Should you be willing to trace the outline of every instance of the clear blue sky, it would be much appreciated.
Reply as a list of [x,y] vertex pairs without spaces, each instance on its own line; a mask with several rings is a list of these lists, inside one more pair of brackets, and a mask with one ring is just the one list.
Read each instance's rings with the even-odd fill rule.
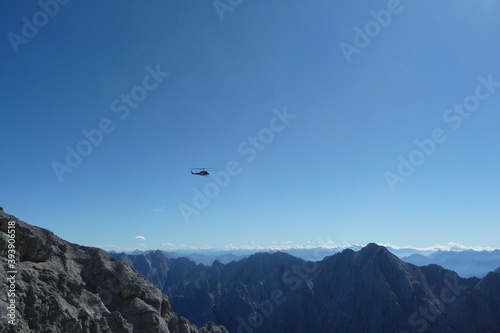
[[[38,2],[4,2],[0,5],[1,37],[0,50],[2,139],[0,143],[0,203],[9,212],[28,222],[49,229],[71,242],[92,246],[113,245],[122,248],[161,248],[164,243],[217,247],[280,243],[304,244],[319,238],[364,245],[369,242],[422,246],[452,242],[468,245],[500,247],[500,151],[500,86],[485,87],[478,78],[500,82],[500,2],[491,0],[433,1],[392,1],[244,1],[219,16],[211,1],[119,1],[70,2],[47,7],[52,16],[42,14]],[[224,171],[228,162],[235,160],[242,170],[186,224],[178,205],[193,205],[194,188],[203,191],[213,179],[190,175],[191,167],[217,167],[215,174]],[[398,175],[399,155],[407,159],[417,147],[415,140],[427,140],[438,127],[446,137],[404,181],[388,186],[386,172]],[[67,146],[74,150],[85,137],[82,133],[99,127],[104,118],[106,130],[100,143],[59,181],[52,163],[66,164]],[[260,134],[269,141],[251,162],[239,151],[251,148],[248,137]],[[283,129],[268,139],[270,122],[283,109],[296,116],[286,126],[274,120],[274,128]],[[475,110],[465,118],[449,110],[466,99]],[[129,108],[121,98],[133,92],[140,101]],[[373,13],[392,9],[391,18],[380,16],[383,24],[375,23]],[[371,29],[368,46],[354,28]],[[347,59],[340,45],[355,47],[359,46]],[[148,72],[161,71],[156,81]],[[29,29],[34,20],[39,26],[35,32]],[[425,155],[413,153],[414,161]]]

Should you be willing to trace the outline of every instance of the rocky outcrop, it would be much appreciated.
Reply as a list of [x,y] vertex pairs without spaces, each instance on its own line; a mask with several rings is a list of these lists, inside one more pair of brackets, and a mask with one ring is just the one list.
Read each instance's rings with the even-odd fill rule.
[[[446,318],[444,321],[447,326],[458,332],[500,332],[500,274],[491,272],[478,282],[470,292],[464,294],[464,297],[458,298],[456,302],[450,302]],[[442,328],[446,325],[440,325],[437,322],[436,327]]]
[[[63,240],[47,230],[32,226],[0,210],[0,279],[9,283],[0,283],[0,332],[132,332],[139,333],[164,332],[187,333],[201,332],[226,333],[225,329],[209,322],[200,330],[183,317],[178,316],[172,311],[169,298],[132,268],[114,259],[106,252],[100,249],[73,244]],[[13,319],[10,324],[6,318]]]
[[203,323],[209,320],[224,326],[231,332],[423,332],[500,332],[500,275],[492,272],[484,278],[461,278],[454,272],[435,265],[419,267],[403,262],[384,248],[375,244],[370,244],[359,251],[347,250],[317,262],[310,262],[282,253],[260,253],[243,260],[223,265],[216,261],[211,267],[198,265],[178,259],[166,259],[159,251],[139,256],[113,254],[118,258],[133,265],[141,273],[154,279],[170,297],[174,311],[189,318],[194,323]]

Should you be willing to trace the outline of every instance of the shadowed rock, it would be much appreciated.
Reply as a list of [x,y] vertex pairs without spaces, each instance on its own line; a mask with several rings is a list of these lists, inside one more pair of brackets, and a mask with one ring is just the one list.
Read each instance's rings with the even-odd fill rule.
[[[9,284],[0,283],[0,332],[129,332],[140,333],[161,332],[192,333],[199,332],[226,333],[225,329],[208,322],[201,330],[183,317],[179,317],[172,311],[169,298],[131,267],[116,260],[103,250],[95,248],[76,245],[63,240],[47,230],[32,226],[0,210],[0,280],[7,281],[7,276],[15,276],[15,326],[7,323]],[[9,220],[15,222],[15,247],[16,265],[12,268],[8,267],[9,234]],[[14,270],[15,274],[7,273]]]

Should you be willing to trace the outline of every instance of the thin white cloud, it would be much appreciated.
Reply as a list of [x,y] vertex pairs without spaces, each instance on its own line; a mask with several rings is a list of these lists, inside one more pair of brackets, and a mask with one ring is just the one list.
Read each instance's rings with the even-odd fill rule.
[[[275,242],[271,242],[271,245],[264,246],[253,243],[253,242],[249,245],[243,245],[237,246],[231,243],[224,246],[222,249],[227,251],[234,250],[245,250],[268,251],[274,251],[298,249],[312,249],[321,248],[327,250],[341,251],[348,248],[361,248],[360,244],[350,244],[344,241],[340,245],[331,240],[327,241],[307,241],[305,245],[295,244],[289,241]],[[465,250],[484,251],[492,251],[498,248],[475,246],[467,246],[457,243],[451,242],[446,245],[435,245],[427,247],[417,247],[410,245],[398,246],[388,243],[377,243],[378,245],[392,248],[396,250],[403,250],[405,249],[426,252],[434,252],[439,250],[444,251],[461,251]]]
[[253,243],[249,244],[251,245],[246,245],[236,246],[230,243],[224,246],[223,249],[227,251],[234,250],[248,250],[269,251],[278,251],[296,249],[303,249],[326,248],[337,248],[342,249],[346,246],[325,246],[321,244],[313,245],[309,242],[309,244],[307,245],[292,244],[292,241],[282,241],[280,246],[278,242],[272,242],[272,245],[264,246]]
[[105,248],[109,248],[116,249],[120,250],[121,248],[120,246],[114,245],[109,245],[108,244],[104,245]]
[[154,208],[153,207],[153,211],[157,213],[160,212],[164,211],[166,208],[166,206],[164,206],[158,209]]
[[488,247],[474,246],[467,246],[452,242],[451,242],[446,245],[442,245],[436,244],[432,246],[424,247],[417,247],[410,245],[401,246],[393,245],[389,243],[376,243],[379,245],[392,248],[396,250],[406,250],[404,249],[413,250],[427,252],[434,252],[439,250],[444,251],[462,251],[466,250],[483,251],[493,251],[497,248]]
[[[334,252],[339,252],[349,248],[357,250],[364,246],[357,244],[350,244],[344,241],[340,244],[330,240],[326,241],[318,240],[320,241],[307,241],[303,244],[294,244],[290,241],[281,241],[279,242],[273,241],[268,245],[260,245],[253,242],[248,245],[235,245],[230,243],[221,248],[215,248],[206,244],[195,246],[189,246],[185,244],[177,244],[169,242],[162,243],[163,247],[169,250],[182,250],[197,251],[210,250],[233,251],[239,250],[262,251],[275,251],[298,250],[312,250],[317,249],[330,250]],[[388,243],[377,243],[378,245],[391,248],[397,250],[409,250],[425,252],[434,252],[439,250],[444,251],[461,251],[465,250],[484,251],[492,251],[498,248],[474,246],[466,246],[456,243],[451,242],[446,245],[435,245],[427,247],[417,247],[410,245],[398,246]],[[105,247],[121,249],[119,246],[111,245],[105,245]],[[136,239],[143,241],[147,238],[142,236],[137,236]],[[137,245],[141,247],[147,246],[142,243]]]
[[[171,250],[177,250],[186,249],[187,247],[187,245],[183,244],[176,244],[169,242],[166,242],[162,243],[163,248],[164,247],[168,247],[170,251]],[[198,249],[200,248],[196,248],[194,249]]]

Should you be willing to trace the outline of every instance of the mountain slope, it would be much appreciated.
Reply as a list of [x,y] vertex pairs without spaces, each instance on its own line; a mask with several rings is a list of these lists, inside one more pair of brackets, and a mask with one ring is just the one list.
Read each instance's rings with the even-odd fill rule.
[[454,329],[460,332],[500,332],[500,274],[490,272],[476,284],[472,291],[456,301],[451,303],[446,323]]
[[[5,320],[0,321],[0,331],[43,332],[181,332],[189,333],[198,332],[228,332],[223,328],[219,328],[210,323],[205,327],[199,330],[182,317],[178,317],[171,309],[170,302],[167,296],[129,266],[117,261],[106,252],[100,249],[76,245],[63,240],[47,230],[32,226],[0,210],[0,279],[16,283],[0,284],[0,314],[2,318],[12,319],[15,325],[10,324]],[[15,253],[15,263],[8,262],[9,254]],[[12,303],[11,310],[6,306]]]
[[[158,281],[162,280],[161,288],[171,297],[173,310],[196,323],[202,323],[210,320],[225,326],[232,332],[388,332],[408,331],[445,332],[500,331],[500,306],[495,297],[490,294],[499,288],[500,281],[489,276],[481,280],[477,278],[463,279],[453,272],[436,265],[419,267],[403,262],[384,248],[375,244],[370,244],[357,252],[349,249],[318,262],[308,262],[283,253],[262,253],[253,255],[243,260],[224,265],[216,261],[211,267],[199,265],[182,260],[162,258],[159,251],[142,256],[116,255],[119,259],[130,263],[147,277],[151,266]],[[139,266],[139,261],[149,263]],[[161,262],[161,268],[153,267]],[[481,308],[481,314],[477,314],[477,308]]]

